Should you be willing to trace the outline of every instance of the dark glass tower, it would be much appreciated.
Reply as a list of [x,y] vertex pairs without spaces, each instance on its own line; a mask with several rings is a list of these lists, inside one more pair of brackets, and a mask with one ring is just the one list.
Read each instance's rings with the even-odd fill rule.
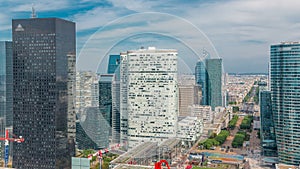
[[18,19],[12,21],[13,53],[13,119],[14,123],[13,128],[14,134],[25,137],[25,142],[18,144],[14,144],[13,167],[20,169],[31,169],[35,168],[52,169],[60,169],[71,168],[71,156],[75,155],[74,142],[70,137],[68,126],[76,126],[71,123],[68,107],[70,97],[68,97],[68,81],[70,72],[68,69],[68,53],[76,53],[75,28],[75,23],[57,18],[33,18],[31,19]]
[[260,118],[261,126],[260,130],[262,149],[262,154],[265,156],[277,156],[277,150],[274,125],[272,110],[271,93],[271,91],[263,90],[260,93],[260,99],[259,97],[260,105]]
[[114,75],[112,74],[101,74],[99,80],[99,105],[100,111],[106,120],[109,125],[110,134],[111,136],[112,118],[112,82],[114,78]]

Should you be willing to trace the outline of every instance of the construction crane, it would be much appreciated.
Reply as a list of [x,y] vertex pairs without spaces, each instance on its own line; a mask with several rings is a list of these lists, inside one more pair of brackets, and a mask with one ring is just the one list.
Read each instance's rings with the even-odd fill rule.
[[9,157],[9,142],[15,142],[20,143],[24,142],[24,138],[21,136],[18,137],[20,138],[9,138],[9,131],[7,128],[5,131],[5,137],[0,137],[0,141],[5,141],[5,150],[4,163],[6,168],[8,163]]

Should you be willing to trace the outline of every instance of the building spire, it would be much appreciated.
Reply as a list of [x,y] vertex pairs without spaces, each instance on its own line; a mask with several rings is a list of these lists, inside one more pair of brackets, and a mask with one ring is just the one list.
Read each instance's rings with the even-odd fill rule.
[[34,4],[32,4],[32,11],[31,18],[36,18],[36,12],[34,6]]

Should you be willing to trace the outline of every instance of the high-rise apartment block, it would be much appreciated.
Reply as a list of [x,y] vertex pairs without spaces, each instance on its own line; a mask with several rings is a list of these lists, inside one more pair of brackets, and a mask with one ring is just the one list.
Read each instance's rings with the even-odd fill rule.
[[282,163],[294,165],[299,165],[300,161],[300,126],[299,128],[300,118],[299,114],[300,106],[300,81],[299,77],[300,71],[300,42],[283,42],[279,44],[271,45],[270,52],[270,73],[271,91],[272,107],[276,138],[278,153],[279,162]]
[[176,137],[177,128],[178,106],[177,66],[177,50],[166,50],[150,47],[147,49],[134,50],[121,53],[121,66],[120,70],[121,76],[120,84],[121,104],[121,138],[122,136],[122,129],[127,126],[127,136],[129,149],[134,147],[145,141],[150,141],[161,142],[167,139]]
[[69,123],[73,117],[68,115],[69,93],[68,86],[72,78],[69,78],[71,71],[68,66],[71,61],[67,59],[69,53],[76,53],[75,27],[75,23],[57,18],[33,18],[29,19],[17,19],[12,21],[13,56],[13,131],[15,135],[23,136],[26,140],[21,144],[14,144],[13,150],[14,154],[13,159],[13,167],[21,169],[41,168],[46,169],[71,168],[71,156],[75,156],[74,140],[70,140],[68,127],[74,125]]

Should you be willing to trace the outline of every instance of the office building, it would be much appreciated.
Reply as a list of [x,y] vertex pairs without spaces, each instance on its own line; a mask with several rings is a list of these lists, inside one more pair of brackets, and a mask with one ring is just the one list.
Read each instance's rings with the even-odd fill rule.
[[73,117],[67,114],[72,111],[68,107],[70,90],[67,90],[70,84],[72,70],[68,68],[72,59],[67,57],[71,53],[76,53],[76,46],[75,23],[57,18],[32,18],[30,19],[16,19],[12,21],[13,56],[13,131],[15,135],[24,137],[25,141],[20,144],[14,144],[13,151],[13,167],[20,169],[30,169],[35,168],[52,169],[71,168],[71,157],[75,155],[74,140],[70,140],[69,126],[76,126],[69,123],[74,119],[68,119]]
[[76,137],[76,141],[79,149],[83,150],[86,149],[93,149],[97,150],[102,149],[109,147],[109,125],[105,118],[98,107],[87,107],[83,109],[82,114],[78,115],[78,119],[79,119],[76,124],[77,131]]
[[114,74],[119,66],[120,64],[120,55],[110,55],[109,58],[107,73],[110,74]]
[[197,104],[187,107],[189,108],[190,116],[195,117],[197,117],[203,120],[204,123],[211,123],[213,122],[214,114],[216,112],[212,111],[211,106],[202,105],[198,105]]
[[111,136],[112,118],[112,84],[114,77],[114,75],[112,74],[100,74],[99,77],[99,107],[102,114],[106,120],[109,125],[109,130]]
[[76,113],[81,113],[84,108],[89,107],[95,107],[99,106],[99,95],[98,78],[96,73],[89,71],[81,71],[76,73],[76,98],[75,109]]
[[[8,127],[12,126],[12,118],[13,114],[12,107],[12,89],[13,91],[12,84],[12,42],[4,41],[0,41],[0,136],[3,137],[5,136],[5,128]],[[4,148],[4,142],[0,142],[0,157],[3,158]]]
[[[112,84],[112,125],[111,123],[112,129],[112,143],[118,143],[122,142],[120,140],[120,79],[119,77],[120,73],[116,73],[113,79]],[[119,69],[118,72],[120,72]]]
[[283,42],[279,44],[271,45],[270,50],[270,73],[271,91],[272,107],[275,130],[278,153],[279,162],[281,163],[293,165],[300,165],[300,130],[299,126],[300,120],[299,112],[300,106],[300,81],[299,77],[300,71],[300,42]]
[[195,76],[191,75],[181,75],[179,78],[178,82],[179,94],[179,116],[189,116],[190,114],[189,108],[187,107],[194,105],[194,104],[198,104],[198,100],[201,99],[201,92],[199,92],[199,86],[195,84]]
[[208,105],[210,105],[211,106],[213,110],[218,106],[222,106],[222,98],[223,100],[222,93],[222,59],[206,59],[207,80],[207,97]]
[[[177,128],[178,106],[177,66],[177,50],[157,49],[150,47],[147,49],[143,49],[128,51],[121,54],[121,66],[120,71],[121,75],[120,88],[121,99],[125,99],[127,101],[121,101],[121,117],[127,117],[127,124],[128,148],[130,149],[144,142],[150,141],[159,142],[159,143],[167,139],[176,137]],[[125,107],[127,108],[124,115],[123,112]]]
[[[120,66],[119,68],[121,61],[120,55],[110,55],[109,57],[107,73],[110,74],[114,74],[114,76],[112,80],[111,93],[111,100],[112,104],[111,111],[111,124],[110,122],[111,128],[111,136],[112,143],[120,143],[122,142],[120,139],[120,106]],[[125,133],[127,132],[127,128],[122,127],[125,129],[121,130]],[[123,136],[123,143],[126,139],[125,134],[122,134]],[[123,124],[125,123],[124,121]]]
[[[67,90],[68,102],[67,115],[68,123],[67,121],[68,135],[68,140],[70,140],[70,143],[68,144],[74,144],[70,146],[73,148],[75,148],[76,131],[76,114],[75,110],[76,88],[76,54],[74,53],[68,53],[67,56],[68,59],[67,62],[68,75],[67,80]],[[70,151],[75,152],[75,149]]]
[[207,97],[207,73],[205,65],[205,61],[199,61],[196,63],[195,72],[195,76],[196,84],[198,84],[201,88],[201,95],[202,95],[201,99],[198,104],[204,105],[208,105]]
[[222,59],[206,59],[203,61],[199,61],[196,63],[195,72],[196,83],[201,86],[202,96],[201,105],[210,105],[214,111],[214,108],[218,106],[222,106],[224,104],[223,100],[222,89],[223,82],[222,81],[223,77],[222,68]]
[[277,156],[277,152],[276,139],[274,124],[272,111],[271,92],[263,89],[260,89],[260,99],[259,97],[260,105],[260,136],[262,147],[262,155],[267,156]]

